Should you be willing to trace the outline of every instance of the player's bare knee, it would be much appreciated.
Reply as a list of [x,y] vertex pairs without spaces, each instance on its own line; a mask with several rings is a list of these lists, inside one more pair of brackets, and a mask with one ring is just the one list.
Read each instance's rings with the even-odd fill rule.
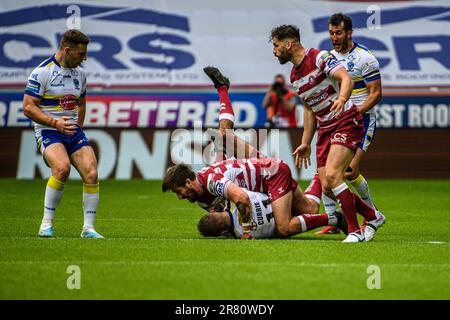
[[338,185],[342,182],[343,178],[343,174],[335,170],[327,170],[325,175],[326,179],[325,180],[325,184],[322,186],[326,189],[329,190],[336,187]]
[[68,178],[70,174],[70,171],[71,167],[69,162],[62,162],[57,164],[52,167],[52,175],[57,179],[61,181],[66,181]]
[[85,183],[93,184],[97,183],[98,177],[98,173],[96,168],[94,167],[92,168],[90,168],[84,175],[83,179]]
[[315,201],[311,199],[308,199],[309,204],[309,208],[308,212],[311,214],[317,214],[319,213],[320,203],[318,203]]

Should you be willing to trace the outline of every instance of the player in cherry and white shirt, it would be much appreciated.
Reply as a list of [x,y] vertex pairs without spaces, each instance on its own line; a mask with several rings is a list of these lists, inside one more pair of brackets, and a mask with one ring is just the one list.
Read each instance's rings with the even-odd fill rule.
[[[300,41],[300,33],[298,27],[291,25],[282,25],[271,30],[271,36],[273,47],[273,52],[281,64],[292,62],[291,83],[304,104],[304,130],[300,146],[294,151],[297,166],[310,165],[311,143],[318,122],[319,126],[317,141],[317,163],[320,180],[324,193],[331,197],[335,197],[340,204],[348,224],[348,235],[344,242],[353,243],[372,239],[377,229],[383,225],[385,221],[384,216],[367,205],[356,195],[352,193],[345,182],[345,173],[363,137],[362,117],[356,106],[349,98],[353,88],[353,81],[343,65],[341,65],[333,55],[326,51],[303,47]],[[368,221],[368,226],[361,232],[357,218],[357,211]]]
[[[219,119],[219,134],[216,138],[232,139],[238,145],[228,150],[219,150],[216,163],[195,173],[188,165],[178,164],[171,167],[167,170],[162,187],[163,192],[170,190],[175,193],[181,199],[187,199],[192,202],[197,202],[201,207],[209,212],[224,211],[226,199],[232,201],[238,209],[244,230],[243,239],[251,238],[250,232],[252,217],[251,204],[248,194],[244,192],[243,188],[253,191],[264,193],[269,196],[272,204],[274,220],[276,225],[276,231],[279,236],[285,237],[328,224],[328,215],[316,215],[319,207],[317,203],[307,198],[293,178],[289,167],[280,159],[265,157],[257,150],[236,137],[232,131],[234,124],[234,113],[228,96],[229,80],[221,74],[217,68],[209,67],[204,69],[206,74],[210,77],[218,91],[221,105]],[[244,150],[243,154],[251,159],[230,159],[221,161],[235,154],[240,147]],[[309,213],[301,219],[293,216],[301,213]],[[321,190],[316,196],[320,197]]]

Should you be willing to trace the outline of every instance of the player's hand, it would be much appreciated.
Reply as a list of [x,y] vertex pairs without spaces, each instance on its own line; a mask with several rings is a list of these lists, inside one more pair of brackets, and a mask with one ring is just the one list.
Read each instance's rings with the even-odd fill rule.
[[311,153],[311,146],[308,144],[302,144],[294,151],[293,155],[295,156],[295,163],[296,167],[301,168],[302,168],[302,164],[304,164],[306,170],[310,165],[311,167],[311,161],[310,157]]
[[341,96],[340,95],[338,99],[333,100],[332,105],[330,109],[330,111],[334,116],[337,120],[340,117],[344,109],[346,103],[343,97]]
[[62,117],[56,120],[55,127],[59,132],[69,135],[73,135],[76,133],[77,125],[75,122],[69,121],[71,118],[68,116],[62,116]]
[[251,240],[255,238],[249,233],[244,233],[241,237],[240,239],[243,240]]

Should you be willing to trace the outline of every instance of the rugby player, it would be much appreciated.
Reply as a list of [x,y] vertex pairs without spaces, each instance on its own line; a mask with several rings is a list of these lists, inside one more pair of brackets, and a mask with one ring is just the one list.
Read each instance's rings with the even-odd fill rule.
[[[307,219],[312,228],[319,226],[327,225],[328,219],[321,215],[315,215],[318,211],[318,203],[307,198],[293,178],[289,167],[280,159],[264,157],[254,148],[236,137],[232,131],[234,124],[234,114],[228,94],[229,79],[223,76],[217,68],[208,67],[203,70],[210,77],[218,91],[220,99],[219,132],[229,141],[235,141],[238,145],[234,148],[226,148],[226,142],[224,150],[218,152],[219,155],[215,164],[204,168],[198,172],[194,172],[190,167],[184,164],[179,164],[168,168],[162,186],[163,193],[171,189],[181,199],[187,199],[192,202],[196,202],[204,209],[208,211],[223,211],[225,200],[229,200],[236,204],[245,230],[250,231],[252,218],[251,203],[248,194],[244,192],[242,188],[267,194],[271,201],[276,228],[278,235],[285,237],[301,232],[302,227],[298,218],[293,219],[292,214],[307,213],[311,214]],[[236,150],[241,148],[240,143],[245,147],[245,156],[251,159],[231,159],[219,161],[234,154]],[[251,238],[250,234],[246,231],[241,238]]]
[[51,169],[51,174],[46,187],[44,205],[44,214],[38,235],[42,237],[54,237],[53,222],[56,209],[62,197],[65,184],[69,176],[71,164],[77,169],[83,181],[83,202],[84,222],[81,234],[81,238],[104,238],[93,229],[99,200],[99,188],[96,157],[92,148],[82,129],[86,107],[86,76],[81,64],[87,57],[87,46],[90,39],[80,31],[73,29],[65,32],[62,37],[59,48],[55,54],[37,66],[29,76],[23,100],[24,114],[34,122],[35,134],[38,147],[46,163]]
[[[329,52],[310,48],[304,48],[300,41],[300,33],[298,27],[291,25],[282,25],[272,29],[270,37],[273,45],[273,55],[278,58],[281,65],[290,62],[294,65],[291,72],[291,82],[295,90],[302,100],[304,105],[304,130],[300,146],[294,152],[296,159],[296,165],[300,167],[310,165],[311,143],[318,122],[319,126],[316,154],[319,177],[324,193],[331,197],[335,197],[340,204],[348,225],[348,235],[343,242],[350,243],[369,241],[373,238],[378,228],[386,222],[382,213],[370,207],[349,189],[345,181],[345,173],[363,137],[362,115],[355,104],[349,99],[353,88],[353,81],[341,63]],[[361,214],[368,222],[365,228],[361,232],[357,218],[357,212]]]
[[[241,238],[245,231],[239,219],[239,213],[237,209],[231,210],[229,201],[226,210],[221,212],[217,212],[213,211],[202,216],[198,223],[198,229],[201,235],[208,237],[213,237],[224,236],[228,237]],[[269,197],[263,193],[253,192],[243,189],[249,196],[252,206],[252,221],[251,228],[245,232],[250,232],[251,237],[256,239],[273,238],[277,237],[275,222],[273,216],[272,208]],[[331,226],[337,226],[346,233],[346,223],[345,219],[341,213],[336,212],[328,219],[327,224]],[[311,226],[307,223],[308,219],[308,214],[295,216],[299,219],[301,226],[301,232],[309,231]],[[324,216],[322,222],[326,221]]]
[[[376,125],[376,118],[374,106],[379,102],[382,96],[382,88],[379,63],[373,54],[363,45],[353,42],[352,37],[352,21],[350,17],[341,13],[338,13],[331,16],[329,20],[329,36],[334,48],[331,52],[339,62],[343,64],[355,83],[350,98],[358,108],[360,113],[363,115],[364,136],[355,154],[345,175],[348,182],[365,202],[370,206],[375,209],[375,205],[369,191],[369,186],[367,181],[360,172],[360,165],[374,138]],[[332,213],[335,211],[336,203],[324,194],[322,198],[327,212]],[[330,233],[337,229],[334,227],[326,227],[317,234]],[[366,224],[364,220],[362,228]]]

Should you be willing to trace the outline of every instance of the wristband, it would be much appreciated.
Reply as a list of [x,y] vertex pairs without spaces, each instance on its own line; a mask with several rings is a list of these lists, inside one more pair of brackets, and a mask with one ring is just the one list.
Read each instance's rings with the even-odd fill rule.
[[54,128],[56,127],[56,124],[57,120],[53,118],[51,118],[48,123],[48,126]]
[[346,100],[345,97],[341,95],[337,98],[341,100],[342,100],[344,104],[347,102],[347,98]]

